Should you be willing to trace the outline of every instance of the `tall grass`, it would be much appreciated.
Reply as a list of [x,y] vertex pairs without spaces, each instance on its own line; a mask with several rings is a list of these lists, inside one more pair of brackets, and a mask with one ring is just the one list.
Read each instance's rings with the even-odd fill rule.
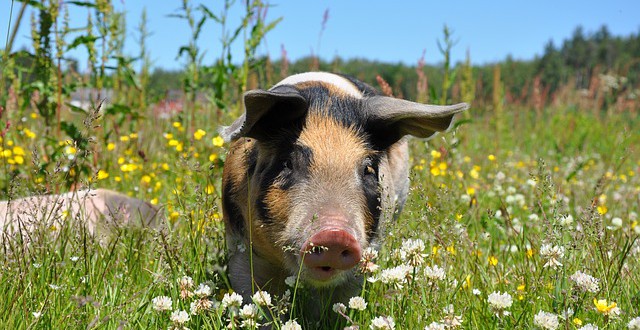
[[[265,63],[255,59],[256,48],[278,20],[267,22],[264,3],[248,2],[243,22],[237,27],[226,26],[227,1],[219,13],[207,7],[192,8],[187,0],[179,17],[195,29],[187,48],[189,68],[201,74],[184,84],[186,110],[163,120],[153,112],[153,101],[142,96],[148,71],[147,50],[136,60],[123,56],[124,22],[107,0],[93,4],[45,2],[35,6],[33,33],[35,52],[45,57],[26,64],[16,62],[17,53],[3,52],[2,81],[9,87],[0,91],[0,162],[2,199],[86,187],[101,187],[114,189],[163,207],[168,222],[158,229],[122,230],[102,241],[72,221],[60,228],[37,228],[27,245],[18,238],[3,235],[0,250],[0,328],[12,329],[87,328],[173,328],[210,329],[250,327],[252,318],[263,324],[274,318],[274,328],[287,328],[283,320],[293,319],[304,328],[380,328],[393,322],[396,329],[436,329],[440,326],[469,329],[530,328],[577,329],[589,323],[608,329],[624,328],[640,315],[638,221],[640,188],[638,118],[628,113],[579,111],[564,104],[538,108],[504,103],[504,94],[495,95],[493,107],[471,109],[470,120],[460,120],[453,131],[427,142],[411,141],[412,188],[402,216],[390,228],[377,258],[371,258],[362,295],[366,308],[356,300],[344,306],[325,306],[333,317],[312,325],[303,316],[305,289],[294,283],[289,297],[272,297],[271,305],[263,304],[255,316],[230,302],[231,292],[226,272],[224,230],[219,209],[221,174],[226,146],[216,133],[217,123],[229,120],[239,108],[238,99],[253,73],[258,77]],[[197,46],[198,26],[211,21],[223,27],[223,52],[216,63],[200,63]],[[454,92],[452,68],[446,63],[442,70],[450,72],[443,95],[430,95],[430,100],[473,100],[473,70],[460,68],[461,96]],[[69,42],[65,37],[65,5],[85,5],[92,9],[85,30]],[[70,91],[81,86],[114,89],[115,96],[103,104],[104,94],[93,99],[93,106],[84,110],[67,104]],[[58,51],[83,46],[90,55],[89,72],[61,75],[64,58]],[[245,43],[245,57],[240,65],[228,55],[231,42]],[[451,52],[450,34],[445,34],[443,53]],[[175,311],[187,311],[190,319],[183,324]],[[589,288],[579,271],[595,278]],[[427,97],[426,77],[417,88]],[[148,34],[143,22],[138,28],[142,40]],[[171,307],[159,303],[161,295],[171,302]],[[199,102],[198,92],[213,96]],[[498,71],[493,87],[503,84]]]

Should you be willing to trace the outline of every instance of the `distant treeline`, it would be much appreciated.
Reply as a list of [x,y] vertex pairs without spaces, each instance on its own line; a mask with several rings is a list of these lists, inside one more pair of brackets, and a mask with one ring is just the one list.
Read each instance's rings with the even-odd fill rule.
[[[559,47],[550,40],[544,47],[543,55],[531,60],[516,60],[509,56],[503,62],[472,66],[471,70],[475,85],[475,100],[490,102],[494,94],[495,76],[497,68],[504,89],[503,96],[507,102],[525,99],[535,94],[534,88],[542,89],[536,92],[550,96],[546,99],[547,103],[560,87],[570,85],[576,89],[589,89],[594,79],[603,75],[619,81],[619,92],[637,87],[640,82],[640,33],[627,36],[612,36],[607,27],[603,26],[596,33],[587,33],[580,27],[576,28],[571,38],[563,41]],[[414,100],[418,97],[418,64],[385,63],[363,59],[346,59],[336,58],[330,61],[308,57],[290,63],[280,60],[271,62],[265,58],[259,59],[265,63],[258,72],[254,72],[253,87],[267,87],[281,79],[284,75],[313,70],[331,71],[351,75],[376,86],[376,77],[380,76],[391,86],[394,95]],[[182,72],[156,69],[150,77],[150,95],[161,96],[167,89],[181,89]],[[443,70],[442,65],[424,65],[420,68],[426,77],[430,95],[441,95],[442,88]],[[454,85],[448,97],[454,101],[460,100],[458,85],[463,77],[462,72],[466,63],[457,63],[454,68]]]

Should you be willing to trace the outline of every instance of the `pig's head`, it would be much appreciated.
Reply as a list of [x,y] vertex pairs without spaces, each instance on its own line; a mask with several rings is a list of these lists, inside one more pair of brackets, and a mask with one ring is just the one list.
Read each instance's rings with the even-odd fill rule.
[[289,77],[269,90],[251,90],[244,95],[245,113],[230,126],[223,129],[221,135],[228,141],[243,139],[252,146],[246,149],[245,164],[237,175],[246,175],[247,203],[241,223],[232,224],[234,232],[248,240],[250,235],[255,252],[275,265],[281,265],[295,275],[301,269],[304,280],[316,286],[336,285],[345,280],[360,260],[363,250],[374,243],[382,223],[391,218],[397,197],[394,179],[394,164],[391,153],[404,151],[397,149],[403,136],[409,135],[426,138],[449,127],[455,113],[465,110],[467,105],[440,106],[426,105],[379,95],[372,87],[355,80],[327,73],[308,73]]

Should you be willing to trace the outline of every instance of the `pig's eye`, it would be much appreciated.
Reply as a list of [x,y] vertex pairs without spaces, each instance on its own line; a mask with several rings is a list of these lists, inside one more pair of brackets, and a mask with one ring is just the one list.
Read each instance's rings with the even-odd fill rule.
[[291,159],[284,159],[282,165],[283,171],[288,170],[292,170],[293,168],[292,162]]
[[376,166],[371,158],[366,158],[364,162],[363,163],[363,176],[365,177],[369,176],[373,177],[377,177],[377,166]]

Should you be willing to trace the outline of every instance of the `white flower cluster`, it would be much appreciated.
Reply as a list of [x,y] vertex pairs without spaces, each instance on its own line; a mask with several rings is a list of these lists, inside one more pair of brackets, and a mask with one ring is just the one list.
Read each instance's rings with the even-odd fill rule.
[[581,291],[595,293],[599,291],[599,279],[598,279],[580,271],[576,271],[576,272],[568,278],[572,281],[576,283],[575,284]]
[[425,245],[423,241],[419,239],[408,239],[403,241],[402,246],[400,250],[400,257],[412,267],[417,267],[421,265],[424,261],[426,254],[423,253],[425,249]]
[[627,328],[630,330],[640,330],[640,316],[633,319],[631,319],[627,325]]
[[393,285],[397,289],[401,289],[411,275],[412,267],[405,265],[401,265],[391,268],[382,270],[380,274],[379,279],[382,283]]
[[590,323],[588,323],[578,329],[579,330],[597,330],[599,329],[598,326],[596,326]]
[[508,292],[502,293],[500,291],[489,294],[487,301],[496,314],[498,316],[502,315],[506,316],[510,314],[509,312],[505,310],[511,307],[513,303],[513,298]]
[[540,251],[540,255],[547,260],[543,267],[550,267],[554,269],[558,267],[562,267],[564,265],[560,261],[564,256],[565,248],[562,246],[553,245],[549,244],[541,245]]
[[168,311],[172,309],[172,299],[166,296],[158,296],[152,299],[152,305],[154,310],[162,312],[163,311]]
[[440,280],[444,280],[446,276],[446,274],[443,268],[442,268],[437,265],[433,265],[433,267],[427,266],[424,269],[424,273],[425,277],[433,281]]
[[540,310],[534,317],[534,325],[535,325],[543,329],[550,330],[556,330],[559,326],[559,320],[557,315],[552,313],[547,312]]
[[391,330],[395,329],[395,323],[392,317],[379,316],[379,317],[374,318],[371,323],[370,328],[372,330]]
[[354,297],[351,297],[349,301],[349,308],[356,310],[362,311],[366,309],[367,305],[367,304],[363,298],[358,296]]

